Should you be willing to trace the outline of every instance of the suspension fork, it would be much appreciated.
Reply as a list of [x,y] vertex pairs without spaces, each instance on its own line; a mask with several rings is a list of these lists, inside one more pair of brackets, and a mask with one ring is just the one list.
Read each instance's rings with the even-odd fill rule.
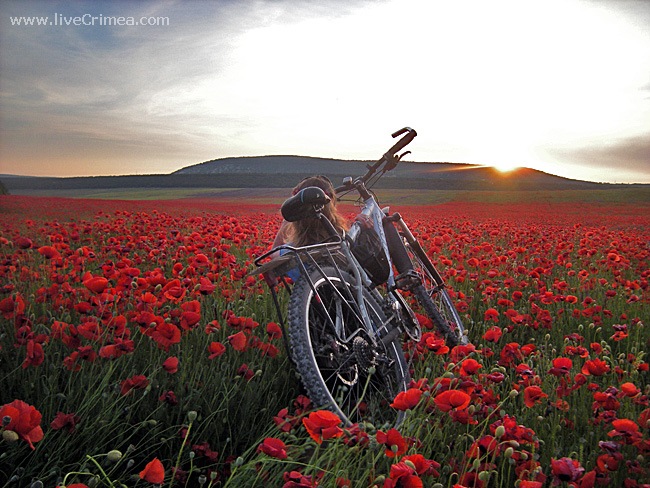
[[[384,229],[386,233],[390,251],[394,261],[399,272],[402,273],[413,270],[413,266],[397,230],[394,224],[399,227],[401,235],[404,237],[413,250],[418,256],[422,264],[426,269],[439,287],[445,287],[444,280],[428,258],[423,248],[408,227],[406,223],[398,212],[384,218]],[[392,235],[388,240],[388,234]],[[389,232],[386,232],[387,227]]]

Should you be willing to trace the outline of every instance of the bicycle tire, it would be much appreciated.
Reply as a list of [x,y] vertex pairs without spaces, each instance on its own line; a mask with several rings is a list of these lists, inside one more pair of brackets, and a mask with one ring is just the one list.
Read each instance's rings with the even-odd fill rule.
[[464,345],[468,343],[467,333],[459,313],[455,307],[447,290],[441,282],[439,275],[419,244],[413,246],[405,240],[404,245],[411,261],[412,269],[417,275],[421,283],[417,285],[411,290],[417,301],[424,310],[428,317],[444,337],[449,346]]
[[[310,272],[311,285],[307,276],[302,276],[296,281],[291,294],[288,311],[288,331],[291,354],[308,396],[315,406],[333,411],[348,425],[364,420],[376,426],[398,426],[402,421],[405,413],[393,409],[390,405],[399,391],[405,391],[411,378],[398,335],[384,345],[380,341],[375,347],[365,333],[362,321],[354,308],[355,287],[353,278],[346,272],[330,267],[323,267],[321,272],[317,269]],[[373,325],[380,329],[386,321],[385,314],[370,290],[364,287],[363,298]],[[339,327],[339,333],[335,331],[336,323]],[[328,320],[325,310],[333,320]]]

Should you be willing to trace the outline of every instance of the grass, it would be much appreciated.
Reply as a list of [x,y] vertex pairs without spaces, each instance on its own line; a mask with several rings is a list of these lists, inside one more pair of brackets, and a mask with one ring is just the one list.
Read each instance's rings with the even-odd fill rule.
[[[568,216],[554,193],[550,201],[526,201],[526,211],[538,217],[500,212],[520,195],[476,195],[477,203],[467,193],[462,204],[449,199],[443,213],[415,207],[403,212],[450,284],[469,330],[472,347],[437,353],[432,342],[404,342],[421,396],[398,431],[405,448],[381,444],[388,427],[365,423],[324,440],[309,434],[302,421],[315,410],[300,396],[301,386],[280,338],[268,336],[266,326],[278,320],[265,284],[248,275],[254,257],[267,248],[279,223],[276,208],[243,213],[235,206],[205,208],[200,199],[154,201],[144,205],[128,202],[38,200],[47,213],[27,199],[0,198],[0,271],[3,281],[0,302],[0,408],[20,399],[38,411],[44,436],[30,448],[24,439],[10,435],[6,420],[0,444],[0,485],[11,488],[33,484],[144,487],[153,485],[139,474],[156,458],[163,464],[165,486],[245,487],[256,486],[385,487],[404,486],[403,471],[436,488],[479,485],[480,479],[493,488],[513,487],[524,481],[544,480],[544,486],[562,485],[557,460],[579,465],[576,481],[593,472],[614,487],[647,479],[648,381],[648,215],[641,197],[637,204],[586,204]],[[447,413],[434,400],[447,389],[463,391],[471,400],[468,406]],[[168,324],[181,331],[177,342],[165,345],[152,331],[163,334]],[[283,442],[284,454],[263,452],[258,447],[269,437]],[[80,417],[72,429],[51,426],[58,413]],[[616,420],[628,420],[638,427],[639,438],[614,430]],[[102,356],[102,348],[133,340],[119,357]],[[557,376],[549,372],[557,359],[571,359],[569,370]],[[87,275],[106,278],[106,288],[92,290]],[[170,373],[162,365],[169,356],[179,358],[178,370]],[[584,373],[592,360],[602,360],[607,370]],[[190,320],[197,301],[200,306],[198,322],[185,328],[182,320]],[[537,386],[545,396],[530,403],[526,392]],[[126,392],[124,382],[141,375],[145,379]],[[214,342],[224,345],[223,354],[209,358]],[[427,460],[428,469],[416,472],[417,454]],[[495,326],[504,336],[495,340],[485,334]],[[278,416],[293,422],[287,431],[275,421]],[[599,195],[619,203],[624,193]],[[474,372],[464,370],[471,359],[481,366]],[[241,332],[246,338],[244,347],[232,338]],[[566,198],[587,198],[583,192],[571,192]],[[382,199],[391,200],[400,194],[382,192]],[[57,250],[58,256],[45,257],[45,248]],[[618,454],[610,459],[602,441]]]
[[[460,191],[456,190],[442,191],[387,189],[376,190],[381,202],[389,202],[393,205],[433,205],[451,202],[476,202],[509,204],[528,203],[573,203],[577,202],[611,204],[624,204],[637,203],[643,205],[650,205],[650,188],[646,185],[626,188],[595,190],[495,191]],[[16,194],[28,196],[61,197],[66,198],[116,200],[167,200],[201,198],[212,199],[224,199],[237,202],[268,204],[281,204],[290,192],[288,188],[152,188],[145,189],[128,188],[106,190],[24,190]]]

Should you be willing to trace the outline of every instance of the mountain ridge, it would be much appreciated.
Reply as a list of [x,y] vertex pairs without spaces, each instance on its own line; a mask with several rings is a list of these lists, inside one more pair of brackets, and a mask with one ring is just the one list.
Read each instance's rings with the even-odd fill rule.
[[[3,175],[0,179],[10,193],[32,190],[62,190],[132,188],[291,188],[304,177],[316,174],[325,174],[338,186],[346,176],[356,177],[365,173],[369,164],[376,162],[367,160],[347,160],[309,156],[287,155],[268,155],[219,158],[187,166],[167,174],[71,177],[44,177]],[[650,185],[601,183],[566,178],[524,167],[502,173],[493,167],[462,163],[401,161],[396,168],[385,174],[376,184],[377,188],[411,189],[424,190],[542,190],[599,189],[643,187]]]

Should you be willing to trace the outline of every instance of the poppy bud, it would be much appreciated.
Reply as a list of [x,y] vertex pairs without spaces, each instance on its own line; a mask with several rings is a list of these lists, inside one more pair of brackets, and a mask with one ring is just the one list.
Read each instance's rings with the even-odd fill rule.
[[518,391],[513,389],[513,390],[510,391],[508,396],[509,396],[510,399],[513,399],[517,397],[519,393]]
[[416,470],[416,467],[414,463],[410,460],[405,460],[404,463],[405,464],[411,468],[411,469]]
[[112,450],[108,452],[107,456],[107,460],[114,463],[118,462],[122,457],[122,455],[121,451],[117,450]]
[[480,471],[478,475],[478,479],[483,482],[487,482],[490,478],[490,472],[488,471]]
[[512,447],[508,447],[504,452],[504,456],[507,458],[511,458],[512,457],[514,453],[514,449]]
[[198,480],[199,485],[202,486],[206,483],[207,479],[206,476],[202,474],[203,475],[199,475]]
[[495,436],[498,440],[499,439],[505,435],[506,431],[505,427],[502,425],[501,425],[497,427],[495,431]]
[[190,422],[194,422],[196,420],[197,416],[197,412],[195,411],[189,411],[187,415]]
[[4,441],[9,442],[14,442],[18,440],[19,438],[18,434],[16,432],[9,430],[4,430],[2,433],[2,437]]

